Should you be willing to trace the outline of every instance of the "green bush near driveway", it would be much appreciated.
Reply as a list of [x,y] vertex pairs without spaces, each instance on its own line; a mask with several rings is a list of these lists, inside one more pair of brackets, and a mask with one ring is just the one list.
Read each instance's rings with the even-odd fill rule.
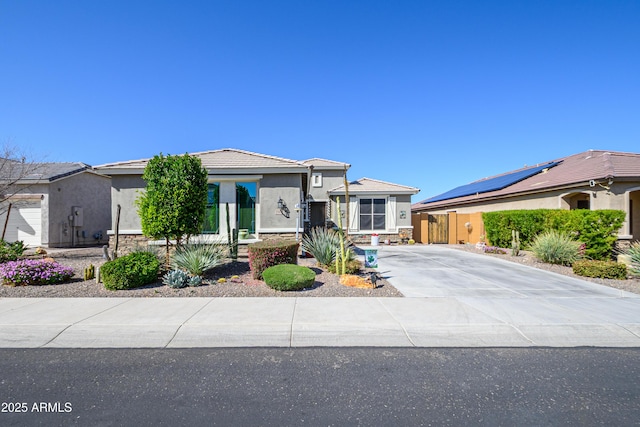
[[265,269],[263,273],[263,278],[266,284],[273,289],[281,291],[294,291],[312,287],[315,280],[315,272],[307,267],[291,264],[279,264]]
[[492,245],[500,247],[511,247],[512,230],[519,230],[520,240],[523,248],[527,249],[532,243],[536,236],[545,231],[554,230],[564,233],[585,244],[585,257],[592,259],[610,259],[617,236],[618,231],[622,225],[626,215],[623,210],[586,210],[539,209],[535,210],[515,210],[488,212],[482,214],[484,224],[488,241]]
[[627,266],[624,264],[611,261],[587,260],[581,260],[575,262],[572,267],[574,273],[580,276],[587,277],[623,280],[627,278]]
[[135,288],[157,281],[160,263],[156,255],[150,252],[135,252],[105,263],[100,269],[101,278],[106,289],[113,290],[119,290]]

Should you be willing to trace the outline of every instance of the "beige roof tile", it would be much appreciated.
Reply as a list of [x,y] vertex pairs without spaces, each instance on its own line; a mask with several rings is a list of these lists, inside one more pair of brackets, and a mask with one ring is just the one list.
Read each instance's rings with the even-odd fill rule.
[[[233,170],[235,171],[247,169],[296,169],[303,170],[307,168],[303,163],[293,160],[235,149],[222,149],[193,153],[190,154],[200,158],[204,167],[211,172],[219,171],[220,173]],[[96,169],[104,173],[119,170],[125,171],[129,170],[138,172],[144,168],[150,159],[143,159],[114,163],[97,166]]]
[[[368,178],[364,177],[364,178],[349,182],[349,194],[360,194],[364,193],[377,194],[416,194],[420,191],[418,188],[401,185]],[[329,194],[345,194],[345,186],[343,185],[329,191]]]
[[319,158],[314,158],[302,161],[303,164],[311,166],[315,168],[322,169],[338,169],[343,170],[346,166],[347,170],[351,165],[347,163],[340,162]]

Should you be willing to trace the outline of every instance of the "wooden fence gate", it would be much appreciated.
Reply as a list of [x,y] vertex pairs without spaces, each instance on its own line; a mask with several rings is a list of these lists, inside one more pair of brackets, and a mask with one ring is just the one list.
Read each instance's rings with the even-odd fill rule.
[[447,244],[449,235],[449,223],[448,218],[450,217],[446,214],[428,214],[428,239],[429,243],[434,243]]

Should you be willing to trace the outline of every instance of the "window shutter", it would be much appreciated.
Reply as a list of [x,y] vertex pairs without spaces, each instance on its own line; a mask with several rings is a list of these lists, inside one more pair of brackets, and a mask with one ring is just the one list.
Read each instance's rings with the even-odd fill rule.
[[359,221],[358,217],[359,213],[358,205],[358,201],[356,197],[350,197],[349,206],[349,216],[350,218],[349,231],[358,231],[358,227]]
[[387,231],[395,231],[397,226],[396,217],[396,197],[389,197],[387,206],[388,210],[387,221]]

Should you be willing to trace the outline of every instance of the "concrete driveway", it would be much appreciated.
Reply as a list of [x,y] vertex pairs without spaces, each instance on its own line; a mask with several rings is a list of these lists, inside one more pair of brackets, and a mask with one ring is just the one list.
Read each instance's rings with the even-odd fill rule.
[[[433,312],[421,315],[430,318],[432,327],[438,324],[449,327],[459,324],[475,325],[492,324],[496,333],[501,334],[500,328],[508,328],[533,343],[556,346],[569,345],[599,345],[620,346],[637,345],[640,334],[640,295],[545,271],[499,259],[457,250],[437,245],[414,245],[410,246],[380,246],[378,254],[378,271],[406,297],[422,302],[430,301],[431,306],[422,308]],[[438,314],[438,306],[444,309]]]

